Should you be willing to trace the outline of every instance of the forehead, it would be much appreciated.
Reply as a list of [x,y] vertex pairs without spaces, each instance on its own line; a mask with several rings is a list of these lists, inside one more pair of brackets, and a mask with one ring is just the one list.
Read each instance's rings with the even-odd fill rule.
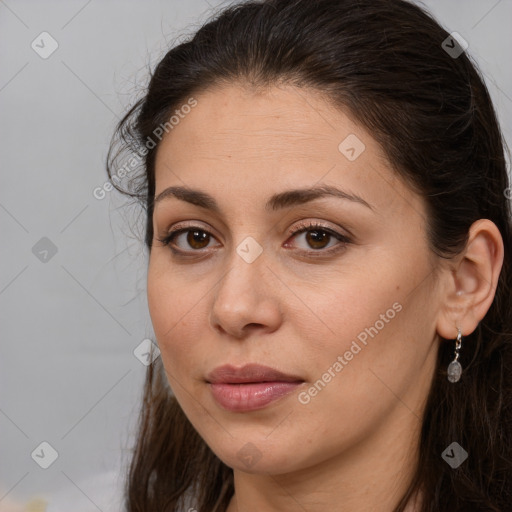
[[181,119],[161,145],[177,153],[184,144],[196,156],[206,158],[214,155],[247,160],[277,158],[282,155],[289,157],[317,157],[321,153],[331,160],[339,156],[338,144],[350,134],[356,134],[376,155],[383,156],[381,149],[368,133],[344,112],[336,108],[319,93],[310,89],[301,89],[291,86],[272,87],[264,90],[231,85],[205,91],[196,97],[197,105]]
[[[346,112],[329,103],[325,96],[313,90],[286,86],[275,87],[263,90],[232,85],[207,90],[193,96],[197,102],[163,138],[158,149],[155,168],[156,195],[171,185],[189,186],[193,188],[208,188],[213,195],[223,196],[231,189],[231,197],[243,198],[249,194],[253,197],[268,197],[270,192],[277,192],[286,188],[302,188],[322,182],[340,186],[368,199],[375,204],[396,205],[410,194],[392,170],[381,147],[365,129]],[[357,153],[355,158],[345,151],[353,146]]]
[[220,165],[224,168],[251,166],[270,166],[275,169],[291,166],[299,171],[304,166],[310,168],[312,162],[326,173],[334,164],[346,164],[347,169],[360,167],[357,162],[347,160],[340,151],[340,144],[348,138],[359,141],[359,150],[364,147],[360,159],[386,162],[384,154],[375,140],[345,112],[335,108],[324,96],[314,90],[285,86],[262,89],[247,88],[235,84],[206,90],[194,97],[198,104],[187,111],[164,137],[159,146],[156,161],[157,175],[163,164],[172,162],[174,167],[185,168],[193,164],[204,170],[203,163],[211,168]]

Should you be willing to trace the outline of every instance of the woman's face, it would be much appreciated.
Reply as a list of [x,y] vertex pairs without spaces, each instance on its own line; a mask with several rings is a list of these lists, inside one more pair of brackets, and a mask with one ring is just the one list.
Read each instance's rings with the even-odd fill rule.
[[[260,93],[234,84],[195,95],[197,106],[182,109],[180,119],[162,140],[155,163],[156,197],[172,186],[200,192],[202,200],[179,198],[169,191],[155,203],[153,222],[155,235],[148,268],[148,298],[151,317],[169,383],[186,416],[215,453],[230,467],[253,473],[282,473],[304,469],[378,441],[380,446],[417,437],[421,415],[434,370],[437,345],[436,320],[439,304],[425,229],[425,206],[423,200],[408,189],[392,170],[381,149],[369,133],[313,91],[286,86]],[[263,383],[264,375],[251,376],[253,384],[236,384],[224,374],[223,384],[211,385],[210,372],[223,364],[239,368],[251,363],[267,366],[291,376],[295,383]],[[181,230],[167,246],[160,242],[176,229]],[[338,194],[315,193],[323,187],[340,190]]]

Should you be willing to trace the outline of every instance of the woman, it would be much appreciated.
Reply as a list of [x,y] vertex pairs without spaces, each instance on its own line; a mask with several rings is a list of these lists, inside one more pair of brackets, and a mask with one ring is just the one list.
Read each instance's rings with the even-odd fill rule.
[[[127,511],[375,511],[512,511],[512,406],[511,233],[510,191],[501,133],[489,95],[459,36],[447,33],[429,14],[404,0],[268,0],[245,2],[225,9],[189,39],[170,50],[156,67],[146,93],[119,123],[106,168],[116,188],[144,203],[147,215],[145,242],[149,250],[148,305],[161,356],[148,369],[139,433],[127,482]],[[120,167],[128,150],[131,166]]]

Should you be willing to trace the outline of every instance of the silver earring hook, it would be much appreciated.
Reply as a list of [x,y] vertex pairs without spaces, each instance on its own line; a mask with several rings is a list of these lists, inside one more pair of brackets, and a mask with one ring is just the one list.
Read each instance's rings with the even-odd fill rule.
[[458,330],[456,341],[455,350],[455,356],[453,361],[448,365],[447,372],[447,377],[450,383],[454,383],[459,381],[462,373],[462,367],[458,360],[459,358],[459,352],[461,348],[462,342],[462,336],[460,328],[457,328]]

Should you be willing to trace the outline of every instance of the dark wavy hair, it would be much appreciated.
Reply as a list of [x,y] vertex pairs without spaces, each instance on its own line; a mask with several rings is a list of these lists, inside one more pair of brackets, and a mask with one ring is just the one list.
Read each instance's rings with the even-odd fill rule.
[[[436,369],[422,422],[419,462],[408,490],[393,512],[401,512],[418,488],[424,492],[421,512],[512,511],[512,390],[511,207],[506,195],[510,188],[503,138],[490,96],[476,63],[424,8],[404,0],[251,0],[223,8],[186,40],[170,49],[151,73],[148,88],[118,124],[107,156],[107,172],[115,188],[141,204],[147,216],[145,244],[151,252],[153,203],[155,191],[155,155],[159,145],[159,128],[190,98],[214,86],[233,85],[263,88],[283,83],[322,92],[333,105],[349,112],[381,145],[398,176],[427,201],[427,235],[432,254],[449,260],[465,249],[471,224],[485,217],[496,224],[504,241],[504,260],[492,305],[474,332],[466,337],[460,359],[465,372],[458,384],[447,382],[446,367],[453,358],[453,342],[439,345]],[[216,456],[193,428],[170,390],[160,357],[147,370],[136,443],[126,477],[125,505],[128,512],[177,511],[185,506],[185,497],[194,495],[193,506],[200,512],[225,511],[234,492],[233,471]],[[469,454],[469,458],[454,470],[440,456],[455,439]],[[139,163],[126,179],[116,172],[127,153],[139,156]]]

